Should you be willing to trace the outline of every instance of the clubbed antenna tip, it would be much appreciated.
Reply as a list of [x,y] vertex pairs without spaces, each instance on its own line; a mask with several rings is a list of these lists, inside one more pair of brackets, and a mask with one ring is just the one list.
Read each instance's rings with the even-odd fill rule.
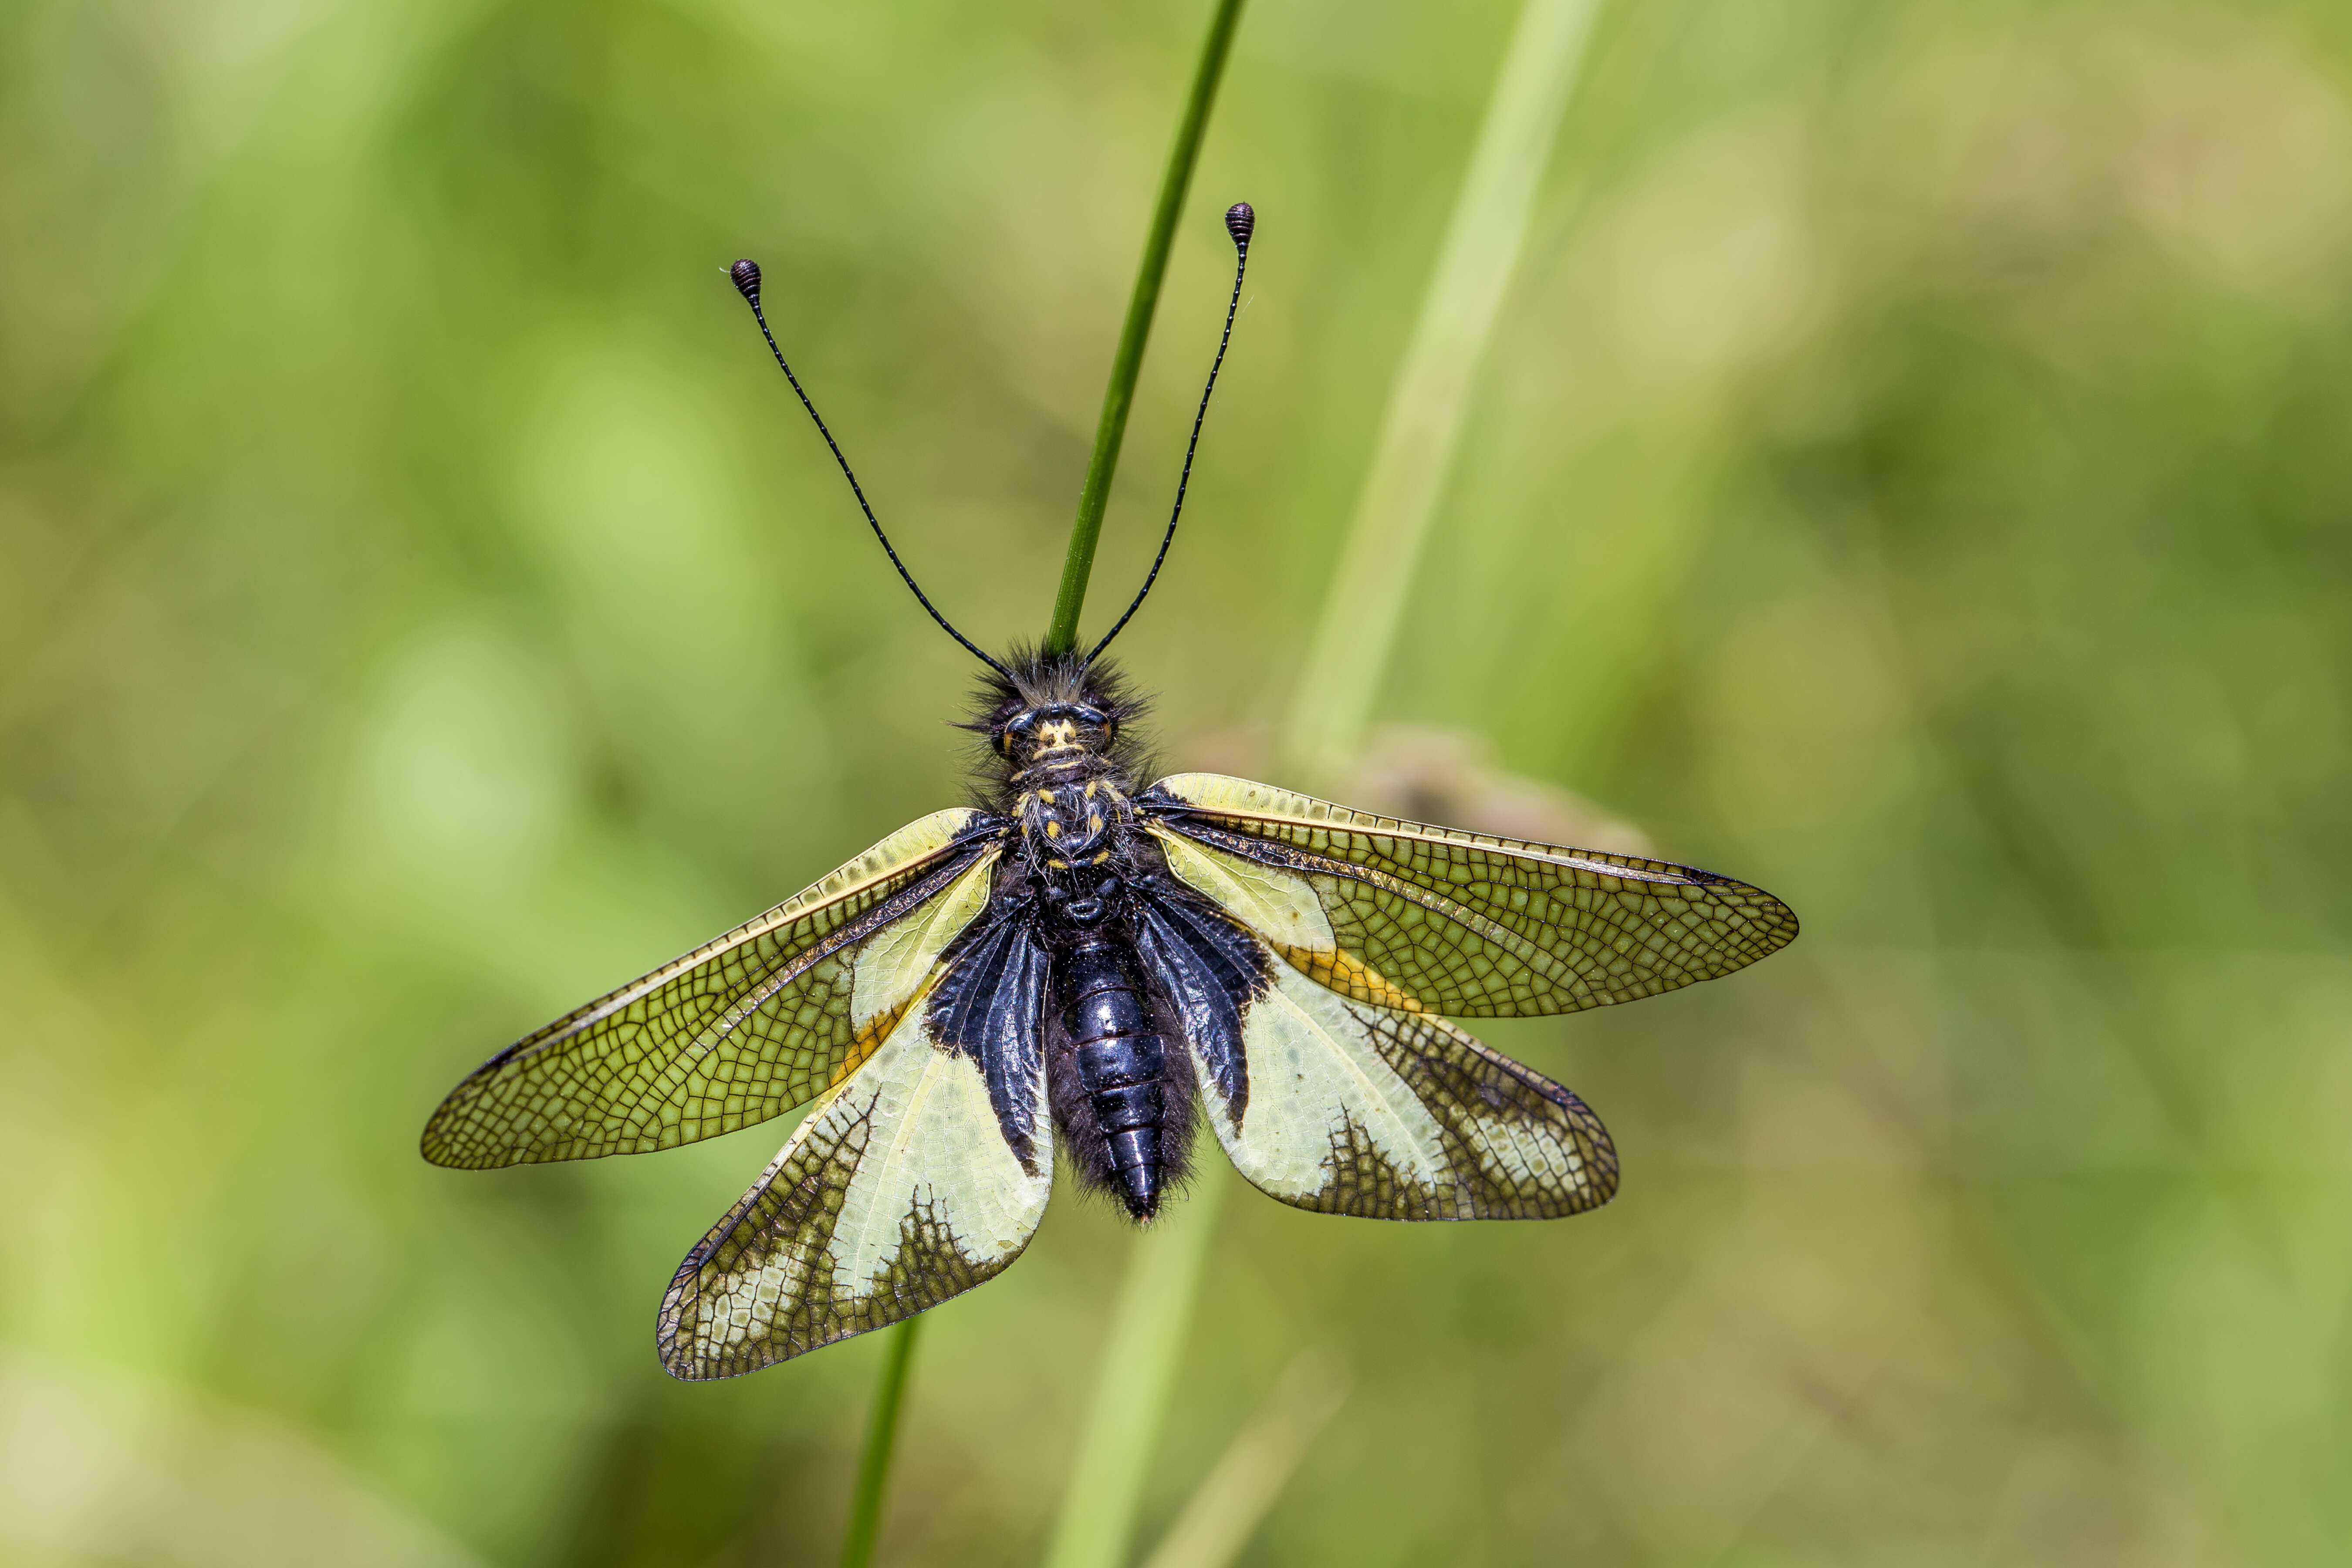
[[761,279],[761,269],[755,261],[745,258],[735,261],[729,271],[733,283],[746,299],[756,303],[759,298]]
[[[1244,202],[1236,204],[1230,208],[1225,216],[1225,225],[1237,247],[1245,249],[1250,241],[1254,230],[1255,214],[1250,205]],[[756,282],[756,268],[752,271]]]

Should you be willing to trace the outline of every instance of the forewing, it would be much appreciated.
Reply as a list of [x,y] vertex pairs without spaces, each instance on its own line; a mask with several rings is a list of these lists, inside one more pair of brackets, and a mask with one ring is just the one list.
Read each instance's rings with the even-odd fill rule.
[[918,820],[768,913],[548,1026],[499,1054],[459,1085],[433,1114],[422,1139],[425,1157],[439,1165],[475,1168],[654,1151],[726,1133],[780,1114],[834,1084],[873,1052],[906,1011],[949,945],[986,903],[997,847],[972,828],[980,814],[953,809]]
[[1267,983],[1242,1016],[1247,1095],[1234,1099],[1207,1069],[1198,1074],[1213,1128],[1236,1167],[1255,1186],[1283,1202],[1318,1212],[1400,1220],[1558,1217],[1599,1206],[1616,1191],[1614,1148],[1598,1118],[1570,1091],[1491,1051],[1442,1018],[1351,1003],[1276,957],[1269,961]]
[[1779,950],[1798,933],[1794,912],[1770,894],[1735,880],[1670,863],[1484,836],[1372,815],[1236,778],[1194,773],[1164,779],[1146,799],[1168,803],[1149,821],[1177,876],[1217,901],[1306,973],[1346,995],[1378,1005],[1473,1017],[1553,1014],[1636,999],[1727,973]]
[[[996,1276],[1025,1247],[1047,1205],[1054,1163],[1038,1031],[1044,1001],[1045,956],[1018,931],[1006,937],[999,927],[963,951],[961,995],[948,995],[954,974],[927,995],[864,1066],[814,1106],[766,1173],[683,1263],[663,1303],[657,1340],[665,1367],[680,1379],[707,1379],[743,1373],[916,1314]],[[984,949],[1005,960],[983,972],[968,965]]]

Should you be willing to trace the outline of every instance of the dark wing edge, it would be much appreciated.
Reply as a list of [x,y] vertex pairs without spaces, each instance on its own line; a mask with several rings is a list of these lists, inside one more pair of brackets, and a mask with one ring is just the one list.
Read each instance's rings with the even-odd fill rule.
[[455,1088],[430,1117],[420,1142],[425,1159],[445,1167],[476,1169],[656,1151],[719,1135],[780,1114],[821,1091],[876,1049],[912,999],[858,1021],[851,951],[941,897],[992,857],[1004,828],[1000,821],[961,808],[918,819],[772,910],[536,1031],[494,1056]]
[[1001,1274],[1028,1245],[1050,1196],[1054,1161],[1040,1037],[1045,999],[1044,951],[1000,921],[978,927],[875,1056],[816,1102],[767,1171],[682,1262],[662,1303],[656,1337],[661,1363],[673,1377],[693,1381],[738,1376],[924,1311]]
[[1384,1059],[1447,1131],[1449,1148],[1456,1150],[1454,1186],[1426,1211],[1392,1216],[1415,1219],[1557,1218],[1590,1211],[1609,1203],[1618,1190],[1621,1169],[1613,1142],[1598,1115],[1575,1092],[1489,1047],[1445,1019],[1351,1005],[1370,1028]]
[[[1799,933],[1795,913],[1770,893],[1728,878],[1669,862],[1502,838],[1381,816],[1223,775],[1183,774],[1162,780],[1139,800],[1165,847],[1171,836],[1298,878],[1322,911],[1303,929],[1277,896],[1272,929],[1229,897],[1220,900],[1317,980],[1361,1002],[1465,1016],[1543,1016],[1632,1000],[1730,973],[1779,950]],[[1188,880],[1185,851],[1179,847],[1171,868]]]

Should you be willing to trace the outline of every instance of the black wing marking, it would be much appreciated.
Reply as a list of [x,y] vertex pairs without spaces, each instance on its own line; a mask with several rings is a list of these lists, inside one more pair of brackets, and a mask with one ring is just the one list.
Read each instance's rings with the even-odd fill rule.
[[1269,984],[1271,960],[1264,942],[1201,900],[1163,891],[1139,890],[1134,906],[1136,947],[1148,973],[1158,984],[1203,1076],[1217,1089],[1234,1118],[1244,1116],[1249,1090],[1242,1033],[1244,1010]]
[[929,1025],[937,1040],[981,1064],[1004,1136],[1029,1171],[1050,1170],[1050,1159],[1040,1165],[1031,1131],[1040,1122],[1038,1096],[1044,1075],[1043,1022],[1046,1001],[1048,953],[1037,938],[1030,911],[1024,908],[985,916],[961,937],[930,1000]]

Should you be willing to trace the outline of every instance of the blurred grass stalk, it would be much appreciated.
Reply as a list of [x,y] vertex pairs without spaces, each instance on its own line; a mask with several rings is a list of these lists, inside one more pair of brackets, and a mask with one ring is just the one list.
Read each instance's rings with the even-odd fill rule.
[[1136,1240],[1047,1559],[1047,1568],[1109,1568],[1124,1561],[1149,1463],[1168,1406],[1180,1352],[1199,1291],[1199,1278],[1231,1178],[1220,1161],[1202,1162],[1181,1212],[1164,1216]]
[[905,1320],[892,1331],[887,1346],[886,1364],[877,1392],[840,1561],[843,1568],[866,1568],[872,1557],[904,1391],[921,1321],[920,1315]]
[[1501,65],[1484,122],[1408,349],[1395,375],[1381,433],[1280,744],[1286,780],[1309,789],[1328,789],[1360,747],[1504,297],[1523,247],[1536,195],[1584,57],[1599,0],[1527,0]]
[[1282,1373],[1262,1406],[1240,1430],[1179,1515],[1160,1547],[1146,1561],[1143,1568],[1223,1568],[1238,1556],[1318,1434],[1345,1401],[1349,1384],[1336,1360],[1323,1352],[1302,1352]]
[[[1396,373],[1383,426],[1280,748],[1286,774],[1312,787],[1339,773],[1360,742],[1507,287],[1517,268],[1538,187],[1585,54],[1598,0],[1527,0],[1507,48],[1410,345]],[[1143,1477],[1163,1421],[1179,1352],[1230,1174],[1219,1160],[1202,1161],[1182,1221],[1139,1238],[1104,1353],[1103,1366],[1046,1568],[1117,1568],[1128,1548]],[[1193,1544],[1183,1524],[1210,1512],[1226,1467],[1221,1464],[1185,1511],[1164,1552],[1181,1546],[1192,1568],[1230,1561],[1247,1537],[1202,1530]],[[1261,1515],[1271,1495],[1252,1505]]]

